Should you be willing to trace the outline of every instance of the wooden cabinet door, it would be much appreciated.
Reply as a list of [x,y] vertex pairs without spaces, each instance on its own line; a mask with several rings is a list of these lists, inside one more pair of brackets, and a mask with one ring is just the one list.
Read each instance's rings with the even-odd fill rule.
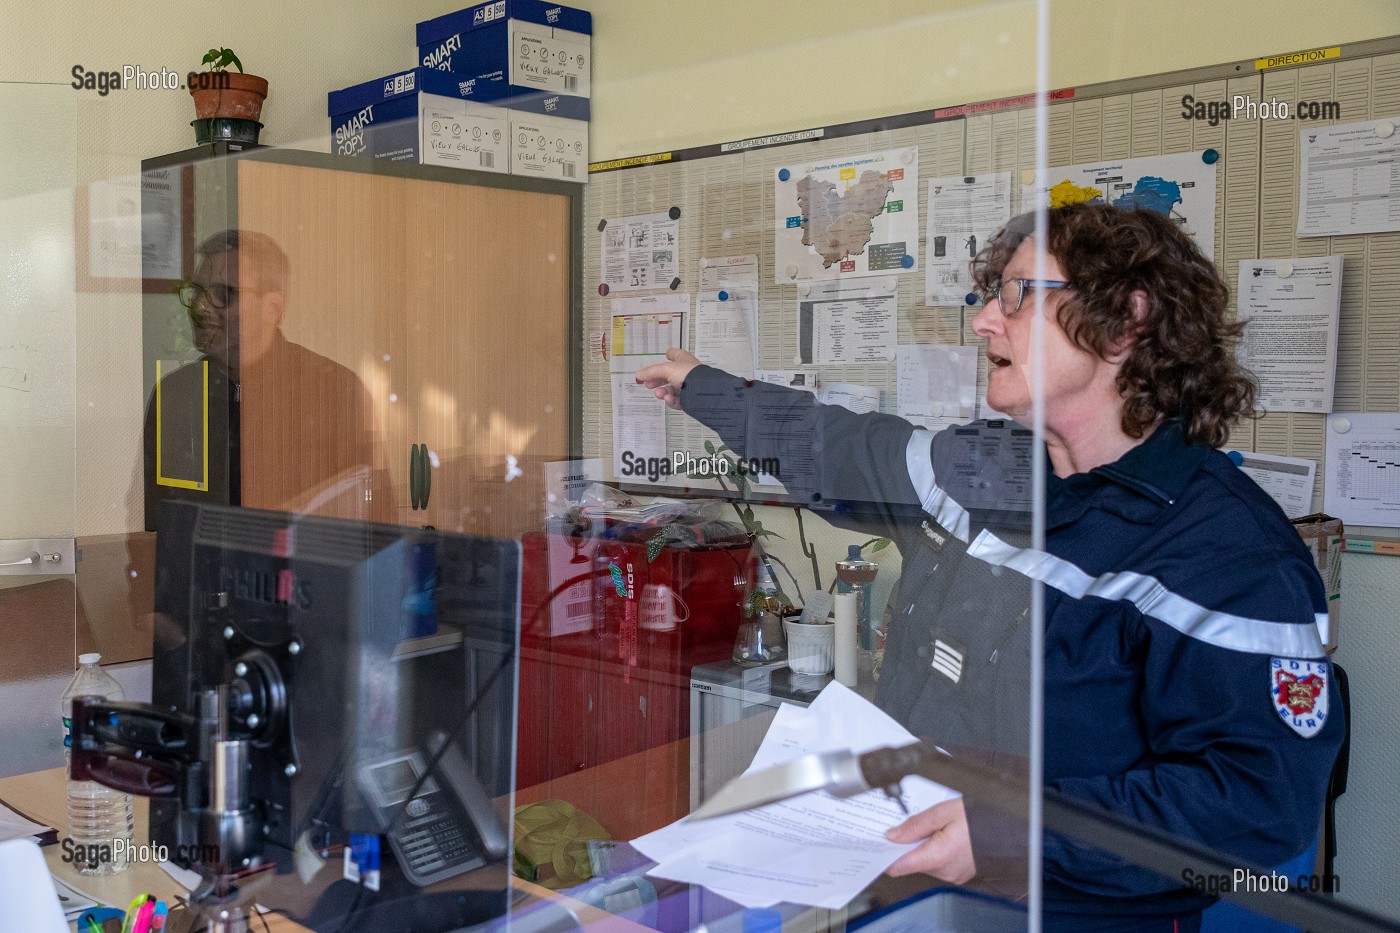
[[[570,200],[562,195],[438,182],[416,182],[405,191],[409,223],[406,236],[407,386],[417,430],[409,441],[426,444],[434,463],[428,509],[409,513],[410,519],[446,530],[514,538],[543,523],[543,462],[567,458],[569,406],[569,292]],[[407,451],[395,455],[407,462]]]
[[394,391],[404,368],[406,191],[412,184],[406,179],[244,159],[238,164],[239,281],[244,347],[258,339],[251,329],[267,325],[250,314],[279,277],[275,252],[265,247],[268,240],[285,256],[284,307],[277,340],[262,359],[240,363],[241,503],[249,507],[300,510],[351,518],[392,520],[399,497],[406,501],[406,458],[389,457],[390,438],[409,432]]

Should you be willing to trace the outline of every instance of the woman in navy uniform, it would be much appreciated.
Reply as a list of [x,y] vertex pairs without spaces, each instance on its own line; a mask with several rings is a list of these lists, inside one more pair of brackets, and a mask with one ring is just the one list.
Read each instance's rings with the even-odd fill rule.
[[[997,235],[973,266],[984,305],[972,326],[986,342],[989,405],[1013,418],[929,432],[887,414],[856,414],[783,387],[751,383],[705,366],[681,349],[636,376],[660,398],[700,420],[746,457],[779,458],[787,491],[840,524],[877,527],[893,537],[905,559],[876,700],[917,735],[1005,760],[1026,751],[1026,654],[1030,580],[1045,584],[1044,774],[1047,786],[1248,863],[1276,866],[1306,850],[1315,838],[1328,780],[1344,731],[1337,692],[1318,632],[1327,611],[1322,584],[1305,547],[1279,507],[1220,451],[1232,426],[1253,410],[1254,383],[1236,361],[1227,287],[1176,222],[1153,212],[1077,204],[1048,212],[1041,274],[1031,216],[1017,218]],[[1046,834],[1043,851],[1044,930],[1190,932],[1213,896],[1062,836]],[[893,875],[923,872],[948,882],[967,883],[1005,847],[994,819],[955,800],[911,816],[890,838],[917,845],[890,867]],[[1030,466],[1035,455],[1047,457],[1044,551],[1029,547]],[[1030,434],[1038,360],[1045,434],[1040,452]],[[1035,316],[1043,320],[1041,354],[1032,353]]]

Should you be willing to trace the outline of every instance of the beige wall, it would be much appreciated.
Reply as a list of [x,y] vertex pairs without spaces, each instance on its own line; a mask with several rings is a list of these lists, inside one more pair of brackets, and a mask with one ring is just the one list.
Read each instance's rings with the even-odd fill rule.
[[[599,160],[1029,92],[1035,88],[1035,4],[1026,0],[923,0],[807,0],[801,2],[762,0],[585,0],[596,17],[593,158]],[[1391,0],[1269,0],[1175,0],[1161,4],[1132,0],[1050,0],[1049,83],[1058,87],[1140,76],[1400,33],[1400,5]]]
[[[1025,92],[1034,86],[1035,7],[1029,0],[848,3],[834,0],[576,0],[596,15],[593,158],[602,159]],[[466,4],[464,0],[411,0],[400,5],[319,1],[212,5],[163,1],[94,7],[68,0],[40,5],[11,5],[0,41],[0,77],[12,102],[34,83],[50,85],[32,93],[36,108],[56,92],[71,94],[57,120],[38,147],[0,149],[0,175],[34,175],[43,164],[63,165],[78,184],[135,173],[142,157],[190,146],[191,107],[184,91],[118,91],[104,97],[68,89],[73,65],[118,69],[124,64],[185,71],[213,44],[235,47],[249,69],[270,79],[273,91],[264,115],[266,143],[326,149],[325,92],[398,69],[414,60],[413,23]],[[1051,5],[1050,83],[1059,86],[1141,75],[1295,49],[1400,33],[1400,7],[1391,0],[1335,0],[1321,18],[1316,4],[1301,1],[1163,4],[1058,0]],[[75,426],[59,432],[32,422],[10,426],[22,442],[32,436],[30,461],[66,464],[32,478],[49,501],[69,503],[49,522],[26,520],[24,528],[7,527],[0,507],[0,538],[24,534],[102,534],[126,530],[142,405],[139,368],[139,296],[130,290],[70,294],[74,322]],[[0,492],[0,505],[18,505],[17,493]]]

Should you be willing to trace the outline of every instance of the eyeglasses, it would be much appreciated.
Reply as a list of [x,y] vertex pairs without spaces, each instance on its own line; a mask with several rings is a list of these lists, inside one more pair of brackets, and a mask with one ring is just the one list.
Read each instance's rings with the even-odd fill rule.
[[191,282],[186,282],[177,289],[177,296],[182,305],[192,311],[201,294],[205,297],[207,304],[213,309],[223,309],[227,308],[239,289],[234,286],[217,283],[206,286]]
[[[984,296],[983,301],[985,307],[994,297],[1001,306],[1003,314],[1014,314],[1020,311],[1027,290],[1031,288],[1058,289],[1071,288],[1070,283],[1064,281],[1017,278],[998,283]],[[1015,298],[1014,303],[1008,303],[1003,296],[1004,291],[1009,284],[1015,286]]]

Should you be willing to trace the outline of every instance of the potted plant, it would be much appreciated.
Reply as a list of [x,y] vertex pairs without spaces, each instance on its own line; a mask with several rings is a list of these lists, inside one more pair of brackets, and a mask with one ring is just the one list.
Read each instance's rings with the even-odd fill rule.
[[262,106],[268,91],[267,79],[245,73],[237,55],[229,48],[211,48],[201,60],[206,70],[191,72],[187,77],[187,86],[196,106],[196,119],[191,123],[195,127],[197,144],[203,144],[219,140],[232,140],[253,143],[257,142]]

